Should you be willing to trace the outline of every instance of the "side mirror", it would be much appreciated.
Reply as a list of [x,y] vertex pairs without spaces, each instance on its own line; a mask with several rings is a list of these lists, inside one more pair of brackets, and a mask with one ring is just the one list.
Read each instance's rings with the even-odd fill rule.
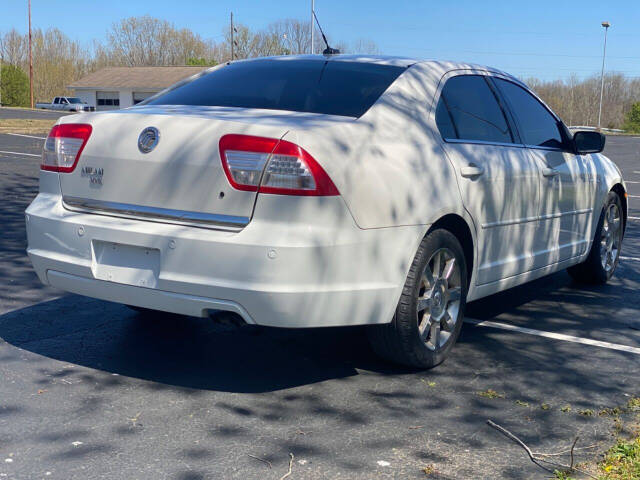
[[574,149],[576,154],[581,154],[599,153],[603,151],[605,144],[606,137],[602,133],[593,131],[577,131],[573,137],[573,141]]

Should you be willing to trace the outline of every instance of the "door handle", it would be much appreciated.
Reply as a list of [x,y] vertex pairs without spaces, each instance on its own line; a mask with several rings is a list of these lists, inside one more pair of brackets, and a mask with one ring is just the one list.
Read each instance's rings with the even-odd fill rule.
[[542,173],[544,177],[554,177],[558,175],[559,173],[559,171],[553,168],[551,168],[545,167],[547,168],[543,168]]
[[484,168],[476,165],[475,164],[471,164],[469,165],[461,168],[460,172],[462,177],[468,178],[470,177],[474,177],[482,175],[484,172]]

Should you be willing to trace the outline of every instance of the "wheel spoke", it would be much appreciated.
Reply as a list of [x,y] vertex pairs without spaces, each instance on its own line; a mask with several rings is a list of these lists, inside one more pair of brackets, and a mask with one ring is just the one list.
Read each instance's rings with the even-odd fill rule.
[[439,278],[441,275],[441,256],[442,252],[438,251],[434,256],[433,261],[433,273],[435,278]]
[[451,258],[451,259],[447,261],[444,268],[443,277],[448,280],[449,280],[453,272],[456,265],[455,258]]
[[430,332],[430,342],[436,349],[439,345],[440,327],[440,322],[438,321],[434,321],[431,323]]
[[419,312],[425,310],[429,308],[431,304],[431,298],[429,297],[424,296],[420,298],[419,297],[417,304],[417,311]]
[[419,326],[419,331],[421,340],[424,342],[426,341],[431,328],[431,318],[429,314],[425,314],[422,321]]
[[461,288],[459,287],[456,287],[449,289],[449,301],[452,302],[459,301],[461,297]]
[[620,227],[620,220],[619,218],[615,218],[613,221],[609,222],[612,232],[617,233]]
[[455,322],[447,310],[442,320],[443,321],[447,331],[452,332],[455,326]]
[[429,266],[430,265],[427,265],[423,273],[423,278],[431,289],[435,282],[434,276]]

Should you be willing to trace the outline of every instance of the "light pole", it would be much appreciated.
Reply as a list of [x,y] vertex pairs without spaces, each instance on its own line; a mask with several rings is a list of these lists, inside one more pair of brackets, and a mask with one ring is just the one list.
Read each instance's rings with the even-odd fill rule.
[[601,119],[603,98],[604,82],[604,73],[606,52],[607,34],[609,26],[610,28],[610,23],[607,21],[603,21],[601,25],[605,28],[604,45],[602,66],[601,75],[601,87],[599,108],[598,121],[598,130],[602,129],[601,128]]
[[31,17],[31,0],[28,0],[28,12],[29,34],[28,33],[29,41],[29,74],[30,96],[30,106],[33,110],[34,106],[33,83],[33,67],[32,44],[32,40]]
[[314,13],[315,7],[314,9],[315,1],[311,0],[311,15],[310,19],[311,35],[311,41],[310,52],[312,55],[315,53],[314,48],[314,32],[315,28],[314,17]]

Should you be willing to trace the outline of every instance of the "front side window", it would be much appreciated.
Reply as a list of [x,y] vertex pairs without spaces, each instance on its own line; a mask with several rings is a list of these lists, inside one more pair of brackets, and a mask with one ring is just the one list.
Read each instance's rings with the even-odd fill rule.
[[556,148],[563,148],[563,142],[557,120],[544,106],[541,102],[523,88],[512,82],[496,78],[494,80],[502,93],[506,98],[517,121],[520,135],[526,145]]
[[359,117],[365,113],[406,68],[372,63],[324,60],[300,60],[286,59],[261,59],[231,63],[176,86],[162,94],[144,103],[151,105],[198,105],[282,110]]
[[502,109],[494,93],[483,76],[475,75],[463,75],[450,78],[443,87],[436,110],[436,122],[443,138],[496,143],[513,143],[513,137]]

